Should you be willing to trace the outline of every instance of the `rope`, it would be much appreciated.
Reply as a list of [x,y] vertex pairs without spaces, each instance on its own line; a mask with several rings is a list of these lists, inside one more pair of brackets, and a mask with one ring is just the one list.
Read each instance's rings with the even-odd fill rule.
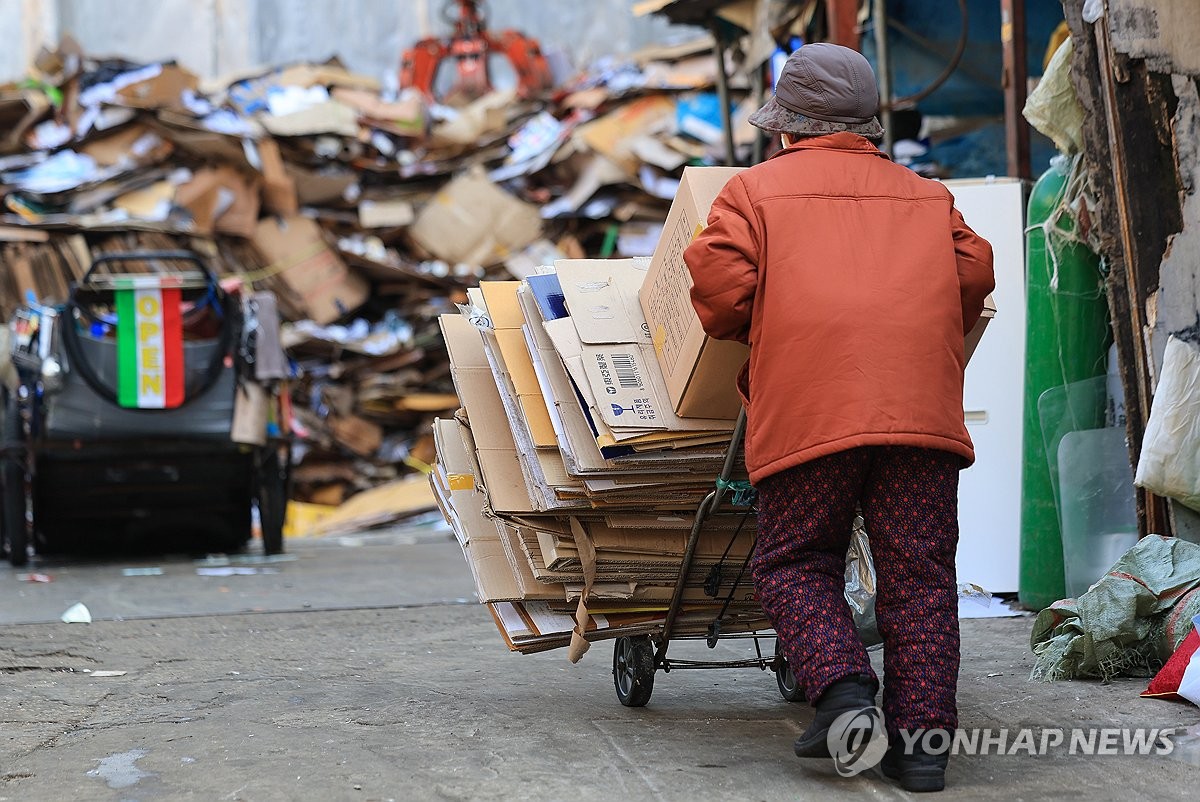
[[[1082,153],[1072,157],[1067,181],[1064,187],[1061,200],[1045,221],[1025,227],[1025,234],[1041,229],[1052,268],[1050,283],[1050,291],[1059,295],[1060,252],[1073,244],[1095,251],[1089,239],[1079,233],[1076,223],[1076,208],[1087,200],[1085,189],[1087,173],[1082,160]],[[1060,294],[1088,299],[1096,299],[1103,292],[1102,288],[1095,295]]]
[[721,490],[728,490],[733,492],[732,503],[736,506],[750,506],[756,497],[757,492],[753,485],[748,481],[744,480],[725,480],[719,477],[716,480],[716,487]]

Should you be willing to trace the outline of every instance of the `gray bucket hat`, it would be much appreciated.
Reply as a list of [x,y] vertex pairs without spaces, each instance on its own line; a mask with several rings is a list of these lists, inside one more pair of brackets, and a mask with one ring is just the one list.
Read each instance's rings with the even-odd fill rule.
[[748,119],[750,123],[764,131],[809,137],[846,131],[874,140],[882,139],[884,131],[876,116],[879,108],[879,96],[874,74],[868,61],[854,49],[827,43],[814,43],[801,46],[786,61],[778,81],[775,95]]

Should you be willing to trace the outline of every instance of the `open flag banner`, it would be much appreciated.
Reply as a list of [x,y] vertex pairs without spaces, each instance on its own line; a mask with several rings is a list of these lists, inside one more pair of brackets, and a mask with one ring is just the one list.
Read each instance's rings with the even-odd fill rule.
[[177,288],[132,288],[116,290],[118,363],[117,370],[119,405],[126,408],[177,408],[184,401],[184,361],[181,312],[181,290]]

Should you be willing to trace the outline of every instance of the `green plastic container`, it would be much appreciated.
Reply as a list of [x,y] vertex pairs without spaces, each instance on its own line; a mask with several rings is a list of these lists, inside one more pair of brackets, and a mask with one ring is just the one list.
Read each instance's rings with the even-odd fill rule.
[[[1046,236],[1042,226],[1062,203],[1071,163],[1066,156],[1057,156],[1035,184],[1028,201],[1026,245],[1027,283],[1027,325],[1025,369],[1019,599],[1022,604],[1039,610],[1066,596],[1064,560],[1059,518],[1038,408],[1038,400],[1046,391],[1105,374],[1105,359],[1110,338],[1108,308],[1098,256],[1084,245],[1051,236],[1057,260],[1057,283],[1052,282],[1055,264],[1047,250]],[[1074,221],[1064,215],[1055,228],[1070,233]]]

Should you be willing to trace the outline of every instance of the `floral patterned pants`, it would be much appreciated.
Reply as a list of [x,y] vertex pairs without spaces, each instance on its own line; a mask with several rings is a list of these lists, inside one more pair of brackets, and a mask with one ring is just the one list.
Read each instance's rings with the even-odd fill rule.
[[817,700],[829,685],[852,674],[875,676],[868,656],[858,637],[844,595],[846,557],[856,505],[861,505],[877,575],[876,615],[884,646],[884,709],[888,730],[957,727],[956,691],[959,662],[959,638],[955,557],[958,537],[957,492],[961,458],[947,452],[911,447],[867,446],[822,457],[765,478],[759,484],[758,544],[752,565],[756,593],[781,640],[782,648],[809,700]]

